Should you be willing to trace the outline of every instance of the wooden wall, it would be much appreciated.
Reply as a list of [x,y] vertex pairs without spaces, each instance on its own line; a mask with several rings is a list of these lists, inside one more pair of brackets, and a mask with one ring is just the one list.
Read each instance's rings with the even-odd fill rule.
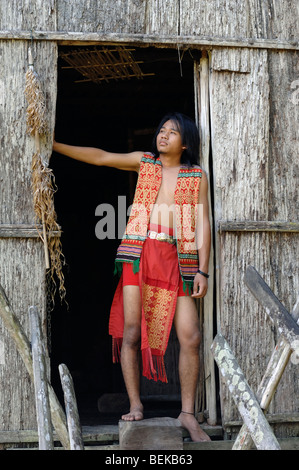
[[[210,85],[212,142],[215,200],[215,221],[217,230],[218,328],[231,345],[251,386],[256,391],[278,336],[277,332],[244,284],[243,278],[247,265],[254,265],[276,295],[290,312],[293,308],[298,295],[299,277],[299,234],[285,231],[267,232],[263,221],[298,222],[299,203],[298,194],[298,126],[293,124],[298,121],[299,107],[291,98],[291,84],[296,78],[296,65],[299,59],[298,53],[260,50],[214,50],[212,51]],[[270,414],[295,413],[298,418],[298,399],[299,393],[298,368],[290,362],[270,409]],[[227,389],[222,386],[222,409],[224,425],[238,419],[237,414]],[[256,231],[240,231],[233,223],[240,221],[256,221]],[[229,231],[225,230],[227,220],[231,222]],[[291,431],[296,435],[298,426]]]
[[[35,224],[31,188],[31,161],[35,148],[34,139],[26,135],[26,109],[27,105],[24,94],[26,72],[28,65],[28,41],[2,40],[0,44],[1,67],[0,72],[0,110],[1,136],[0,165],[1,169],[0,204],[0,281],[15,312],[29,337],[29,328],[28,307],[35,304],[38,308],[45,326],[46,317],[45,265],[42,244],[38,238],[20,238],[19,226],[29,226],[34,229]],[[0,430],[36,429],[34,392],[30,379],[13,343],[0,322],[0,342],[3,346],[0,368]],[[39,75],[46,96],[48,115],[49,133],[42,141],[42,152],[45,159],[49,159],[55,118],[57,45],[53,43],[38,42],[33,45],[33,55],[36,60],[35,67]],[[39,27],[43,29],[53,25],[49,12],[37,5],[26,2],[27,8],[23,9],[20,2],[12,2],[10,10],[6,2],[1,2],[1,21],[1,28],[30,28],[34,17]],[[3,226],[11,226],[12,237],[8,238],[4,237]]]
[[[298,262],[298,234],[258,232],[217,232],[218,221],[260,220],[293,221],[298,219],[298,151],[298,103],[292,99],[292,83],[298,79],[299,69],[298,51],[278,51],[270,49],[237,49],[213,48],[210,53],[210,82],[211,128],[215,206],[218,326],[235,352],[252,387],[259,382],[277,335],[244,285],[242,278],[247,265],[253,264],[288,309],[295,303],[299,283]],[[0,224],[34,224],[30,183],[30,168],[34,142],[26,135],[24,90],[31,31],[44,31],[55,36],[54,32],[96,33],[98,39],[125,41],[126,35],[138,43],[176,44],[179,36],[187,38],[190,46],[194,36],[197,45],[208,41],[244,42],[244,38],[277,41],[283,40],[292,45],[298,44],[298,0],[248,0],[241,2],[230,0],[130,0],[126,1],[56,0],[0,0],[0,68],[1,168],[1,190]],[[37,304],[45,320],[45,300],[43,250],[39,239],[0,238],[0,281],[26,330],[28,326],[27,310],[30,303]],[[0,364],[0,394],[1,426],[4,430],[35,428],[34,403],[31,385],[18,356],[0,324],[0,345],[4,351]],[[49,133],[42,143],[45,158],[51,154],[51,137],[55,119],[57,43],[39,35],[40,40],[33,43],[35,67],[40,76],[48,103]],[[298,413],[298,372],[290,365],[272,406],[272,413]],[[236,412],[226,390],[221,387],[223,423],[236,419]]]

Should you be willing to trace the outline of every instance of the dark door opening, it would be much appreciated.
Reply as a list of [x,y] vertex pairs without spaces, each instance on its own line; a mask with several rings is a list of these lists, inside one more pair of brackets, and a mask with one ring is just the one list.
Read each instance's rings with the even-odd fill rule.
[[[97,399],[106,394],[125,393],[120,366],[112,364],[111,339],[108,333],[108,324],[110,307],[118,279],[113,275],[115,252],[120,241],[118,237],[117,214],[120,207],[118,196],[126,196],[126,208],[131,204],[136,180],[135,174],[128,172],[85,164],[54,153],[51,162],[58,188],[55,198],[58,221],[62,228],[62,242],[67,264],[65,269],[68,309],[57,300],[54,310],[51,314],[51,356],[52,384],[58,396],[62,399],[58,365],[63,362],[67,365],[73,377],[79,410],[84,423],[106,421],[97,408]],[[152,74],[139,79],[135,77],[120,79],[111,79],[97,83],[89,81],[63,59],[62,54],[78,50],[78,47],[60,47],[58,67],[58,93],[55,137],[57,141],[82,146],[99,147],[109,151],[124,152],[135,150],[151,151],[151,141],[156,127],[165,113],[178,110],[194,118],[194,98],[193,67],[196,51],[187,51],[179,57],[177,49],[141,48],[130,48],[132,56],[144,74]],[[114,239],[99,240],[94,230],[99,219],[95,214],[96,208],[103,202],[114,207],[116,215],[116,235]],[[156,396],[163,400],[179,395],[178,375],[171,366],[168,374],[169,384],[153,384],[145,378],[141,387],[148,396]],[[171,341],[169,362],[173,361],[177,349],[175,335]],[[95,50],[95,47],[80,47],[84,51]],[[118,420],[121,413],[115,408]],[[165,411],[167,399],[163,405]]]

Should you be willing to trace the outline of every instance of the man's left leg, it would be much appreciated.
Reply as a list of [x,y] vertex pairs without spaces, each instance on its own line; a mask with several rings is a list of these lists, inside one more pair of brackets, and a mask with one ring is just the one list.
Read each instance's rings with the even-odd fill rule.
[[196,389],[198,381],[199,369],[199,354],[200,336],[198,315],[195,302],[191,297],[187,297],[180,296],[177,300],[177,305],[174,319],[174,323],[180,345],[179,366],[179,372],[181,388],[182,411],[178,418],[182,426],[188,430],[193,441],[197,442],[210,440],[209,436],[202,430],[194,415],[194,408]]

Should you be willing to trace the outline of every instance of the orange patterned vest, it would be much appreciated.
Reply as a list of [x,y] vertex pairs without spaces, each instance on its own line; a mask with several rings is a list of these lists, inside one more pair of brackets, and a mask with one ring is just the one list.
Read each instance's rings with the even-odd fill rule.
[[[133,263],[134,272],[139,271],[139,263],[142,250],[143,244],[147,236],[148,227],[151,213],[159,191],[162,179],[162,164],[160,158],[155,159],[152,154],[146,153],[141,160],[140,169],[132,208],[124,235],[120,245],[118,249],[115,262],[116,270],[121,272],[123,262],[129,262]],[[178,255],[179,269],[185,286],[193,287],[193,280],[198,268],[198,254],[196,240],[196,227],[198,216],[198,202],[202,170],[196,166],[189,167],[186,165],[182,165],[179,171],[174,195],[175,205],[175,218],[176,222],[175,235]]]

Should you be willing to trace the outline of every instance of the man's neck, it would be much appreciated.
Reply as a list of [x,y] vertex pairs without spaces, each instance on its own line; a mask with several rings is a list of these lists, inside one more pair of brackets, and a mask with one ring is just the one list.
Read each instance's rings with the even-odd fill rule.
[[160,153],[159,157],[163,167],[169,167],[167,168],[174,167],[180,167],[181,165],[181,155],[170,155],[162,154]]

